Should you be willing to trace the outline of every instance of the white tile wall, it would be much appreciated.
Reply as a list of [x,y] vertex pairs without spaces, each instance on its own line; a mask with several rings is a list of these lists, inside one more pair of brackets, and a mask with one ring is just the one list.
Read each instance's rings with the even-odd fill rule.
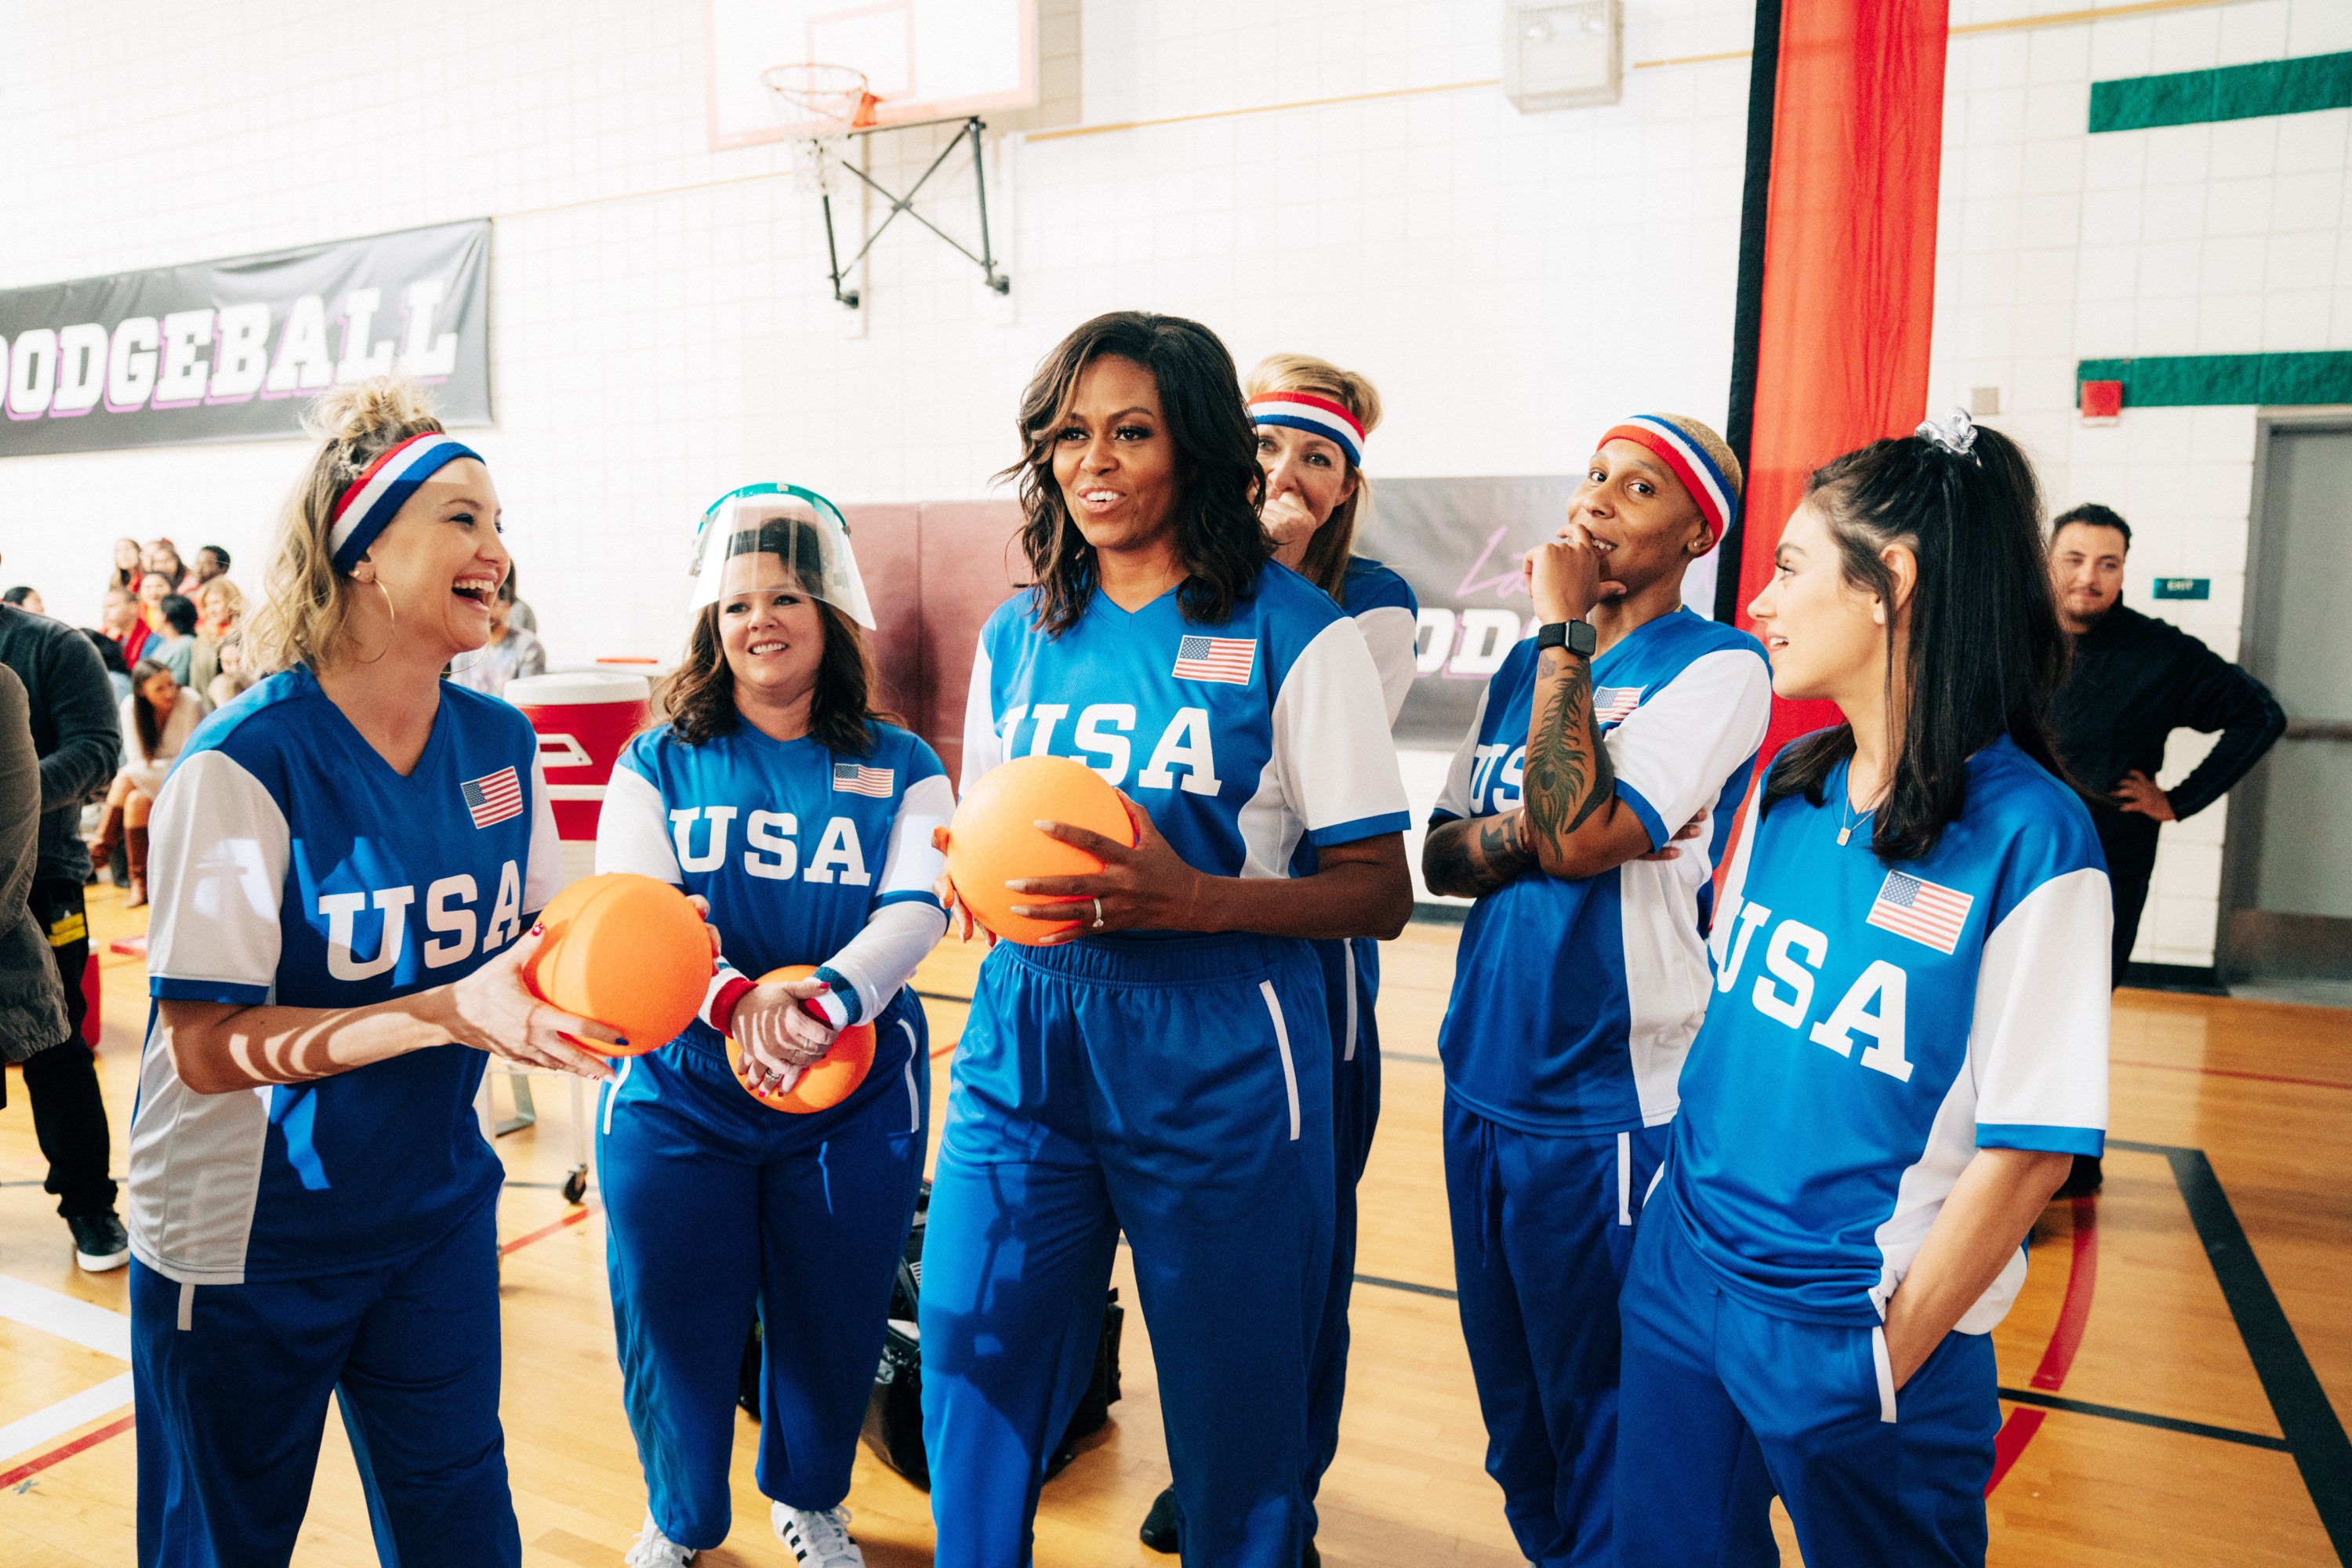
[[[1087,314],[1122,306],[1189,313],[1217,328],[1244,364],[1274,349],[1308,349],[1368,371],[1392,410],[1373,447],[1375,471],[1412,474],[1553,472],[1615,416],[1653,405],[1721,419],[1728,361],[1747,79],[1745,61],[1629,71],[1622,106],[1520,117],[1492,87],[991,147],[990,218],[1014,292],[998,302],[969,263],[903,220],[879,241],[859,280],[869,301],[863,335],[847,335],[827,284],[815,200],[793,189],[782,149],[705,150],[700,8],[690,0],[335,5],[145,3],[23,11],[13,22],[0,135],[42,154],[0,165],[0,284],[29,283],[492,213],[493,374],[499,426],[479,438],[499,483],[525,586],[559,659],[656,651],[669,633],[647,569],[667,563],[708,497],[757,477],[789,477],[850,502],[982,495],[1014,450],[1010,422],[1020,387],[1041,353]],[[1098,124],[1497,77],[1500,16],[1491,0],[1366,0],[1360,4],[1091,0],[1079,18],[1085,121]],[[301,461],[296,443],[26,459],[0,464],[0,578],[35,582],[64,614],[89,616],[109,538],[121,531],[227,544],[255,581],[274,507]],[[1742,48],[1752,22],[1740,0],[1633,5],[1630,59]],[[870,143],[875,177],[903,190],[950,132],[904,132]],[[936,222],[970,238],[977,217],[959,153],[924,198]],[[835,205],[856,232],[856,199]]]
[[[2118,426],[2083,426],[2074,415],[2075,362],[2088,357],[2352,349],[2352,257],[2344,206],[2352,110],[2090,136],[2087,117],[2090,81],[2352,49],[2352,7],[2336,0],[2247,0],[2238,4],[1955,39],[1948,58],[1946,144],[1931,399],[1964,403],[1969,387],[2000,384],[2004,415],[1997,423],[2025,444],[2038,463],[2052,512],[2087,500],[2116,506],[2135,528],[2126,598],[2237,657],[2252,482],[2253,408],[2128,409]],[[2212,962],[2226,802],[2166,831],[2136,959],[2200,966]],[[1953,24],[2080,10],[2073,0],[1953,0]],[[2183,731],[2168,748],[2160,782],[2175,784],[2207,752],[2211,739]],[[2160,574],[2210,577],[2210,599],[2154,604],[2152,581]]]

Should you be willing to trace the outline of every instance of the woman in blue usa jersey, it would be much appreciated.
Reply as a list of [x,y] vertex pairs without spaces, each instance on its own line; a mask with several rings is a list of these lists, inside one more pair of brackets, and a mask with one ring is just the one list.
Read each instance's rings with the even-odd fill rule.
[[[1255,504],[1265,477],[1231,359],[1212,332],[1181,319],[1120,311],[1083,324],[1041,364],[1022,405],[1024,540],[1036,585],[999,608],[982,634],[963,731],[966,786],[1006,758],[1048,752],[1077,758],[1127,793],[1137,847],[1058,828],[1106,862],[1099,876],[1015,881],[1043,918],[1080,914],[1074,941],[990,952],[959,1047],[929,1216],[921,1309],[926,1435],[941,1565],[1010,1568],[1025,1563],[1043,1466],[1088,1379],[1117,1238],[1126,1231],[1154,1347],[1188,1563],[1295,1568],[1307,1546],[1307,1374],[1329,1268],[1333,1197],[1330,1057],[1321,971],[1308,940],[1394,935],[1411,912],[1401,833],[1408,816],[1376,670],[1360,631],[1328,595],[1276,563]],[[1311,843],[1316,870],[1294,876],[1294,856]]]
[[495,1208],[502,1173],[472,1109],[488,1053],[600,1079],[606,1069],[559,1033],[610,1043],[612,1032],[538,1003],[516,972],[538,941],[529,923],[555,889],[560,848],[530,726],[516,710],[440,679],[451,658],[483,647],[508,560],[488,468],[436,422],[414,386],[383,379],[322,395],[310,415],[323,437],[279,521],[268,598],[245,645],[272,674],[196,731],[159,795],[153,819],[148,970],[155,1001],[130,1140],[131,1282],[142,1564],[286,1564],[307,1506],[330,1392],[340,1402],[384,1563],[511,1564],[520,1560],[498,1415],[500,1372]]
[[1423,872],[1433,890],[1473,897],[1439,1046],[1445,1070],[1444,1155],[1460,1314],[1489,1439],[1486,1460],[1522,1554],[1541,1568],[1610,1563],[1618,1371],[1618,1292],[1675,1108],[1675,1079],[1706,1005],[1710,973],[1702,940],[1710,874],[1769,722],[1769,673],[1755,638],[1683,607],[1688,569],[1709,555],[1736,514],[1743,475],[1714,431],[1686,416],[1649,415],[1610,427],[1595,447],[1559,539],[1532,552],[1525,569],[1540,630],[1513,650],[1489,683],[1433,815]]
[[1661,1191],[1643,1215],[1626,1291],[1617,1501],[1619,1562],[1637,1567],[1777,1562],[1753,1458],[1786,1504],[1809,1563],[1981,1564],[1988,1546],[1984,1499],[2000,1422],[1991,1331],[2023,1281],[2022,1239],[2077,1156],[2100,1153],[2106,1108],[2109,897],[2103,858],[2084,807],[2059,773],[2041,721],[2066,656],[2042,559],[2036,481],[2015,444],[1959,415],[1845,455],[1813,474],[1778,544],[1773,578],[1751,604],[1780,696],[1835,700],[1844,721],[1788,746],[1746,812],[1711,932],[1716,992],[1688,1060]]
[[[883,1341],[893,1274],[911,1222],[926,1149],[929,1081],[926,1017],[906,982],[944,930],[932,834],[952,816],[950,787],[931,748],[876,710],[862,631],[873,619],[840,513],[823,498],[793,487],[759,484],[722,498],[703,521],[694,618],[685,658],[659,693],[663,721],[632,741],[614,770],[598,826],[597,869],[651,875],[704,900],[725,952],[700,1017],[656,1053],[625,1060],[599,1118],[600,1186],[610,1214],[609,1272],[627,1412],[647,1480],[650,1507],[629,1568],[672,1568],[726,1541],[739,1370],[755,1305],[764,1324],[757,1480],[777,1535],[808,1568],[857,1568],[843,1503]],[[850,1097],[824,1110],[789,1114],[756,1100],[733,1076],[726,1037],[744,1043],[764,1091],[790,1085],[846,1025],[876,1028],[873,1066]],[[754,984],[772,968],[818,965],[804,981]]]
[[[1312,356],[1285,353],[1261,360],[1244,384],[1266,485],[1261,516],[1278,563],[1297,572],[1339,604],[1363,635],[1380,677],[1391,729],[1415,677],[1417,600],[1403,578],[1379,562],[1353,553],[1360,521],[1370,505],[1371,486],[1361,471],[1366,438],[1381,418],[1379,395],[1368,378]],[[1344,1388],[1358,1223],[1355,1192],[1366,1164],[1379,1115],[1380,1073],[1376,1019],[1379,943],[1369,937],[1314,943],[1322,970],[1333,1050],[1332,1064],[1335,1220],[1328,1283],[1309,1372],[1308,1537],[1315,1533],[1314,1499],[1336,1450]],[[1172,1486],[1160,1493],[1139,1532],[1145,1545],[1173,1553],[1181,1548],[1181,1522]],[[1302,853],[1300,869],[1312,869],[1312,855]]]

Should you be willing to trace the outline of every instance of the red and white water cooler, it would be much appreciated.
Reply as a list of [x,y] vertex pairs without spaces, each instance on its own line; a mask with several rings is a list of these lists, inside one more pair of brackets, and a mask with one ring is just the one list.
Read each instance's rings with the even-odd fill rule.
[[645,724],[652,691],[647,677],[636,674],[578,671],[518,679],[508,683],[504,698],[525,714],[538,734],[539,760],[548,784],[563,852],[563,879],[566,884],[593,872],[597,822],[612,770],[628,740]]

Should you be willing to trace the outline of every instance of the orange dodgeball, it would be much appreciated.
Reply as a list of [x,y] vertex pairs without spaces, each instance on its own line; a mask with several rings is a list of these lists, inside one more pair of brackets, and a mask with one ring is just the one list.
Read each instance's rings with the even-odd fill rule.
[[663,881],[636,874],[611,873],[581,879],[561,891],[540,916],[545,939],[522,969],[523,982],[541,999],[570,1013],[606,1025],[624,1037],[626,1044],[616,1046],[565,1036],[574,1043],[603,1056],[635,1056],[654,1050],[679,1036],[698,1013],[715,967],[705,924],[684,893]]
[[[876,1032],[871,1024],[862,1022],[842,1028],[823,1058],[805,1068],[788,1089],[762,1096],[751,1089],[744,1048],[730,1037],[730,1060],[739,1083],[762,1103],[783,1112],[801,1114],[824,1110],[840,1103],[857,1089],[869,1071],[876,1050]],[[800,964],[777,968],[759,977],[760,984],[804,979],[814,973],[815,965]]]
[[1084,828],[1131,847],[1135,841],[1132,823],[1116,791],[1094,771],[1069,758],[1041,754],[1011,761],[987,773],[969,790],[956,810],[948,834],[947,864],[958,897],[981,924],[1000,938],[1027,946],[1077,927],[1078,921],[1048,921],[1011,914],[1013,905],[1055,901],[1010,891],[1004,883],[1016,879],[1089,875],[1101,871],[1103,863],[1088,852],[1045,835],[1034,825],[1042,819]]

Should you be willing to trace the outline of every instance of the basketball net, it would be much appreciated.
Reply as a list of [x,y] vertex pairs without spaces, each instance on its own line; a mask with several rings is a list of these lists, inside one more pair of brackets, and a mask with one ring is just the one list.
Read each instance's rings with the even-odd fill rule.
[[770,90],[781,121],[787,131],[795,186],[802,191],[829,196],[836,193],[836,184],[851,132],[874,127],[878,98],[868,89],[866,76],[854,68],[812,63],[775,66],[761,73],[761,83]]

